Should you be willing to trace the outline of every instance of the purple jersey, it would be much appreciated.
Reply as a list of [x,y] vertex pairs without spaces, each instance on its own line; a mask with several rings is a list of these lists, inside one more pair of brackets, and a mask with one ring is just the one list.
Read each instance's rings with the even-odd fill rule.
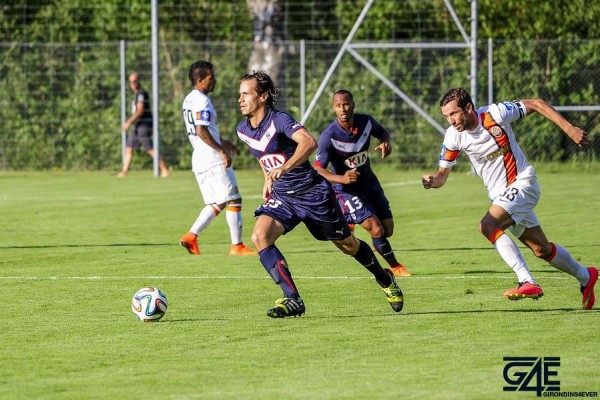
[[[291,137],[297,130],[304,127],[286,113],[270,108],[257,128],[251,126],[248,119],[243,120],[237,127],[238,137],[249,146],[251,153],[258,159],[261,166],[267,172],[274,168],[281,167],[294,153],[298,145]],[[292,193],[303,190],[318,181],[320,176],[312,166],[308,160],[292,169],[273,184],[273,191],[280,193]]]
[[343,176],[347,170],[356,169],[360,173],[357,182],[348,185],[334,184],[336,191],[341,191],[362,196],[366,194],[382,190],[380,184],[371,167],[368,152],[372,136],[380,139],[384,137],[384,129],[371,115],[361,114],[354,114],[354,123],[355,129],[351,132],[344,129],[336,119],[321,133],[315,164],[326,169],[331,162],[331,172]]

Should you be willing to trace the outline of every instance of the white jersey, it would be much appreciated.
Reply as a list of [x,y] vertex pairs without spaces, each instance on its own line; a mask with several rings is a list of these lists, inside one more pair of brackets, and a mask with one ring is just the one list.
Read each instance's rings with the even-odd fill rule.
[[192,161],[192,170],[195,172],[203,172],[217,165],[225,165],[221,155],[214,149],[205,143],[201,138],[196,135],[196,126],[206,126],[212,137],[217,143],[221,144],[220,133],[217,124],[217,114],[210,97],[198,90],[193,89],[186,97],[183,103],[182,109],[184,121],[190,142],[193,148]]
[[465,131],[459,132],[453,127],[449,127],[446,131],[438,165],[443,168],[450,168],[456,164],[456,159],[461,151],[467,154],[478,176],[482,178],[483,182],[487,189],[489,198],[493,199],[505,192],[507,187],[519,179],[525,179],[535,175],[535,170],[528,162],[524,154],[518,145],[511,127],[510,123],[527,115],[527,109],[521,101],[515,101],[488,105],[477,110],[479,123],[473,131]]

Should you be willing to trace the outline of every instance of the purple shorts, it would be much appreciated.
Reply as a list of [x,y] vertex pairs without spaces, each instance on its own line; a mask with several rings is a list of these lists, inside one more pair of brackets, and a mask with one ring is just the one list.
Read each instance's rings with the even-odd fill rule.
[[281,193],[273,192],[268,201],[257,208],[253,214],[257,217],[262,214],[267,215],[278,221],[284,226],[286,233],[293,230],[299,223],[303,222],[314,238],[321,241],[332,240],[342,240],[350,236],[351,232],[337,201],[333,189],[327,181],[324,180],[298,193]]
[[339,191],[335,194],[344,213],[345,218],[348,223],[356,224],[360,224],[368,218],[374,215],[377,216],[380,221],[393,218],[388,199],[382,191],[375,195],[367,199],[348,193]]

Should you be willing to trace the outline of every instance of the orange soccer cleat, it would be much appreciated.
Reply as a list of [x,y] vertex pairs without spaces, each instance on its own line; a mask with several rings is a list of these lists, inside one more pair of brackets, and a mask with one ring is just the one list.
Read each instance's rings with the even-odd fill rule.
[[181,238],[179,243],[182,246],[191,254],[195,255],[199,255],[201,254],[197,243],[197,235],[191,232],[189,232],[184,235]]
[[526,298],[537,299],[543,296],[543,292],[540,286],[536,284],[526,282],[518,284],[520,285],[517,288],[508,290],[504,293],[504,297],[510,300],[518,300]]
[[392,273],[393,271],[394,276],[399,277],[408,277],[413,275],[408,271],[408,269],[401,264],[396,265],[398,266],[392,267],[391,266]]
[[589,281],[585,287],[581,285],[581,292],[583,296],[582,303],[584,310],[591,310],[593,307],[595,302],[594,287],[598,279],[598,272],[597,268],[593,267],[588,267],[588,272],[589,270],[590,277]]
[[231,245],[229,255],[241,256],[252,255],[256,255],[257,253],[256,251],[246,246],[242,243],[238,243],[240,244],[233,244]]

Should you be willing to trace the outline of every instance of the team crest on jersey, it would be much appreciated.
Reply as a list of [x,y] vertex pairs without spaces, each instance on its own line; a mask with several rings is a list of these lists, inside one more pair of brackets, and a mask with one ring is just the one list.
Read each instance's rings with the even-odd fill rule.
[[280,167],[286,162],[286,158],[284,154],[277,153],[275,154],[267,154],[259,158],[259,161],[265,171],[269,171],[272,169]]
[[359,167],[363,165],[367,162],[368,158],[368,151],[364,151],[357,153],[345,159],[344,162],[345,165],[350,168],[355,168]]
[[499,137],[502,135],[502,130],[500,127],[496,125],[497,126],[492,126],[490,132],[493,136],[498,138]]

